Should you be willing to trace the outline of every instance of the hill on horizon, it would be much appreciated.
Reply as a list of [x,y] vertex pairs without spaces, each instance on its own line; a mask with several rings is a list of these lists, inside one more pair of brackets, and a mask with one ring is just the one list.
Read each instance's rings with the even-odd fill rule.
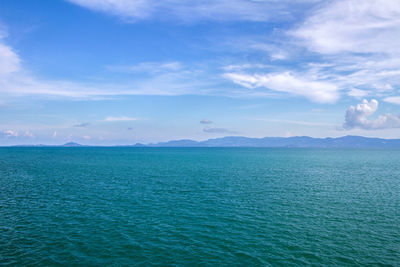
[[[336,138],[327,137],[325,138],[315,138],[307,136],[281,137],[247,138],[249,137],[233,136],[229,136],[220,138],[210,139],[203,141],[196,141],[184,139],[185,140],[175,140],[166,142],[162,142],[154,144],[143,145],[149,147],[301,147],[308,148],[306,147],[325,148],[400,148],[400,139],[389,139],[373,138],[358,136],[353,136],[350,135]],[[139,146],[144,144],[135,144]]]
[[[324,138],[315,138],[307,136],[281,137],[274,137],[254,138],[239,136],[229,136],[218,138],[210,139],[203,141],[198,141],[187,139],[177,140],[173,140],[165,142],[153,143],[147,144],[137,143],[133,145],[112,145],[108,147],[262,147],[269,148],[267,147],[309,148],[400,148],[400,139],[390,139],[374,138],[348,135],[346,136],[335,138],[328,137]],[[35,145],[14,145],[17,147],[89,147],[93,146],[104,147],[101,145],[85,145],[74,142],[68,142],[62,145],[45,145],[41,144]]]

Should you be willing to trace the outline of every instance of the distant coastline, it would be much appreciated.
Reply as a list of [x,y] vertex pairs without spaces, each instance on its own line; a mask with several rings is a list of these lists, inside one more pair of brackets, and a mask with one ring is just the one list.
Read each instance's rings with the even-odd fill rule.
[[254,138],[235,136],[229,136],[220,138],[210,139],[203,141],[196,141],[188,139],[175,140],[164,142],[145,144],[138,143],[131,145],[116,145],[110,146],[92,145],[85,145],[73,142],[69,142],[62,145],[45,145],[41,144],[35,145],[18,145],[6,146],[9,147],[252,147],[277,148],[281,147],[304,148],[400,148],[400,139],[389,139],[373,138],[358,136],[346,136],[335,138],[315,138],[306,136],[284,137],[274,137]]

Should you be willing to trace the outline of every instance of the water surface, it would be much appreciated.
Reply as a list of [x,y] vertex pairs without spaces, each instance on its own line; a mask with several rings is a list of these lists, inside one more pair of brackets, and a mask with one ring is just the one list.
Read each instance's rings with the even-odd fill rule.
[[331,265],[343,266],[374,265],[398,266],[400,261],[400,150],[283,149],[211,148],[0,148],[0,265],[164,265],[237,265],[270,266]]

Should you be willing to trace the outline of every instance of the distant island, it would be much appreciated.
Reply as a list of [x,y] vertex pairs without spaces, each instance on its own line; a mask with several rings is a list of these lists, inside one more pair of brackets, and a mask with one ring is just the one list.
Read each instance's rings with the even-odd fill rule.
[[[113,147],[255,147],[260,147],[271,148],[275,147],[300,148],[400,148],[400,139],[391,139],[371,138],[359,136],[346,136],[335,138],[314,138],[306,136],[284,137],[275,137],[253,138],[234,136],[228,136],[226,137],[218,138],[201,141],[196,141],[187,139],[156,143],[146,144],[139,143],[132,145],[117,145]],[[83,145],[73,142],[69,142],[63,145],[54,145],[51,147],[88,147],[87,145]],[[50,147],[49,145],[19,145],[21,146]]]

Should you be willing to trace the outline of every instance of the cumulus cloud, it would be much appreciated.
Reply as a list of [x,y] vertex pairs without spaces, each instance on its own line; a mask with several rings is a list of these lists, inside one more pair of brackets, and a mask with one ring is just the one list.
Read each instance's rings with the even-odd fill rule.
[[325,81],[308,80],[304,78],[296,76],[289,72],[285,72],[283,73],[259,74],[226,73],[224,76],[229,79],[238,84],[248,88],[265,88],[276,91],[288,93],[294,95],[303,96],[313,101],[323,103],[334,103],[339,97],[339,88],[335,85]]
[[368,119],[368,117],[374,114],[378,109],[379,104],[377,100],[373,99],[368,102],[365,98],[360,105],[359,103],[357,106],[351,106],[347,109],[345,117],[345,122],[343,125],[343,129],[349,130],[354,128],[358,128],[367,130],[382,129],[396,128],[400,128],[400,116],[389,114],[382,115],[375,119]]
[[74,125],[73,126],[73,127],[84,128],[90,125],[90,123],[82,123]]
[[127,121],[135,121],[139,119],[134,117],[121,116],[117,117],[109,116],[104,119],[104,121],[108,122],[112,122]]
[[207,127],[203,129],[203,132],[210,133],[227,134],[237,134],[237,132],[224,128]]
[[204,119],[199,122],[202,124],[212,124],[213,122],[212,121],[207,119]]

